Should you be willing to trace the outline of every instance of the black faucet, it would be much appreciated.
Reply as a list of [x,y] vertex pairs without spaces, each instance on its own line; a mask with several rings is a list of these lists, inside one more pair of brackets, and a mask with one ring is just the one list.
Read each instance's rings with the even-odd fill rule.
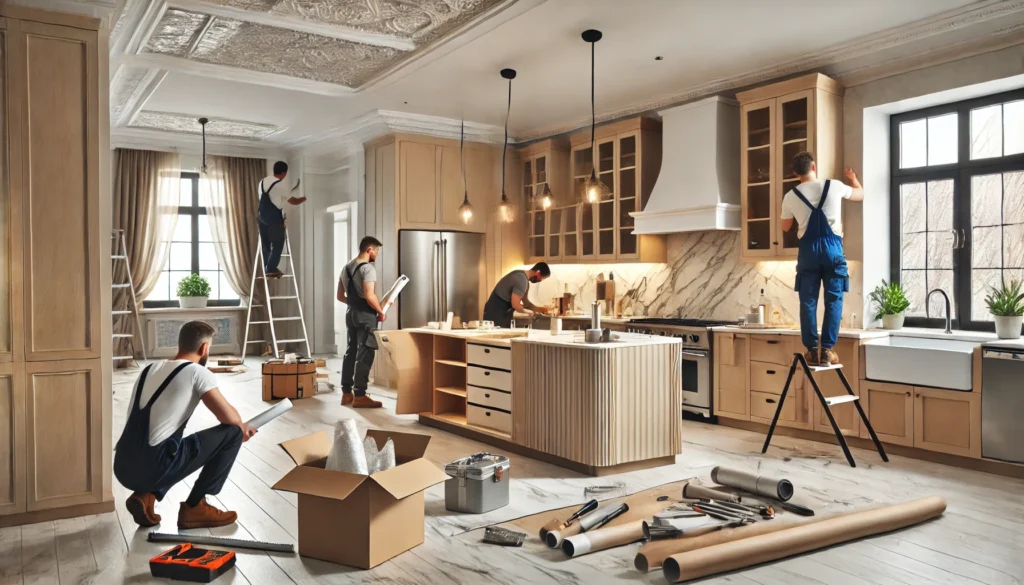
[[946,292],[941,289],[934,289],[928,293],[926,300],[926,317],[928,314],[928,306],[930,303],[930,299],[933,294],[938,293],[943,296],[945,303],[945,317],[946,321],[945,332],[947,334],[952,334],[951,325],[951,311],[950,300]]

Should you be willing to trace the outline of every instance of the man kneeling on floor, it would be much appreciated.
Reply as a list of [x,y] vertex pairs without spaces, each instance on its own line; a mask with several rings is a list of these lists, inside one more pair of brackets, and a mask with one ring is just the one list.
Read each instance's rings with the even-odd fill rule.
[[[159,523],[161,518],[154,510],[155,502],[161,500],[171,487],[201,468],[188,499],[180,504],[177,526],[182,529],[220,527],[236,522],[236,512],[219,510],[206,502],[206,496],[218,494],[227,478],[241,445],[255,434],[256,430],[242,421],[237,411],[218,390],[215,377],[205,366],[215,331],[210,324],[200,321],[190,321],[179,331],[178,352],[174,359],[152,364],[144,369],[137,382],[131,399],[125,428],[117,444],[114,459],[114,475],[121,484],[134,492],[125,505],[139,526],[150,527]],[[201,400],[221,424],[184,437],[185,426]]]

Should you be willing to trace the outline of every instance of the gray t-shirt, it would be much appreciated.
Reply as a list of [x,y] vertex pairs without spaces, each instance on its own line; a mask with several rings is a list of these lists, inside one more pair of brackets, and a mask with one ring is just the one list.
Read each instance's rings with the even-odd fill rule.
[[525,299],[529,288],[529,281],[525,271],[517,270],[507,274],[498,281],[493,290],[494,294],[503,300],[511,302],[513,292]]
[[[367,262],[356,271],[356,267],[363,261],[357,260],[353,260],[347,264],[339,279],[343,282],[347,296],[356,296],[364,299],[363,286],[364,282],[377,282],[377,275],[373,263]],[[350,290],[348,276],[351,272],[352,280],[355,290]]]

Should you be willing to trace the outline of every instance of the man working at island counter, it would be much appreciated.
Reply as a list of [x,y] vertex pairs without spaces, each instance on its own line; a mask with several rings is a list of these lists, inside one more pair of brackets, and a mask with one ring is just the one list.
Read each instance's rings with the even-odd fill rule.
[[[807,350],[805,358],[809,365],[828,365],[841,363],[833,348],[837,341],[842,313],[844,293],[849,291],[849,272],[843,249],[841,212],[843,199],[862,201],[865,194],[855,172],[847,168],[844,174],[851,186],[836,180],[819,180],[813,154],[802,152],[794,156],[793,169],[801,183],[784,196],[781,217],[783,231],[790,231],[795,219],[798,224],[799,247],[795,288],[799,292],[801,333],[803,343]],[[825,308],[820,343],[816,324],[818,295],[824,285]]]
[[366,395],[370,370],[374,360],[377,342],[374,332],[378,322],[383,322],[386,317],[375,290],[377,275],[374,263],[383,244],[374,237],[366,236],[360,242],[358,255],[346,265],[339,279],[337,290],[337,300],[349,306],[346,314],[347,344],[341,372],[342,405],[357,408],[379,408],[383,404]]
[[512,324],[514,312],[526,309],[545,314],[549,312],[547,308],[535,306],[527,297],[530,283],[537,284],[550,276],[551,272],[547,263],[539,262],[528,270],[515,270],[507,274],[498,281],[486,303],[484,309],[483,320],[492,321],[497,327],[510,328]]

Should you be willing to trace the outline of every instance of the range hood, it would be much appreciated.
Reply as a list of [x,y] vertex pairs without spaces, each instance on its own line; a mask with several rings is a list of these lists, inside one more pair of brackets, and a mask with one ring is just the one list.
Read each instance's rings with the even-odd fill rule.
[[740,119],[738,102],[717,96],[661,111],[663,144],[661,172],[643,211],[630,213],[635,219],[634,234],[659,234],[713,230],[740,230],[740,166],[739,161]]

